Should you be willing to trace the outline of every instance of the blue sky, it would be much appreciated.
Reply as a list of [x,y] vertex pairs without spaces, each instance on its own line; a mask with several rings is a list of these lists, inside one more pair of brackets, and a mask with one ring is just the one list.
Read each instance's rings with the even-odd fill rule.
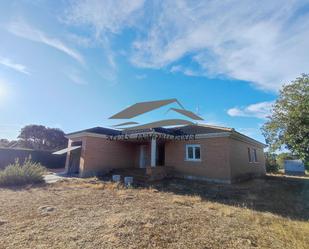
[[[260,129],[282,84],[287,83],[303,73],[309,72],[309,1],[223,1],[146,1],[140,0],[122,1],[101,1],[87,0],[83,1],[5,0],[0,3],[0,138],[15,139],[22,126],[29,124],[41,124],[51,127],[57,127],[69,132],[96,126],[107,126],[118,123],[107,119],[111,115],[136,102],[172,98],[176,98],[188,109],[198,112],[205,119],[204,123],[231,127],[263,142]],[[142,116],[134,121],[144,122],[178,116],[163,109]]]

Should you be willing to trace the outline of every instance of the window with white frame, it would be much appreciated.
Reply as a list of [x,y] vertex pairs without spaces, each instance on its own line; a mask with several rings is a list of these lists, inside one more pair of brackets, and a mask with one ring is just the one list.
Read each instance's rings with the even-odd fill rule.
[[191,161],[200,161],[201,159],[200,145],[196,145],[190,144],[192,145],[186,145],[186,160]]
[[258,162],[257,154],[257,150],[253,148],[249,148],[248,146],[248,156],[249,162]]
[[251,150],[248,146],[247,150],[248,152],[248,158],[249,162],[252,162]]
[[255,149],[253,149],[253,157],[254,155],[253,159],[254,157],[254,162],[258,162],[257,154],[257,150]]

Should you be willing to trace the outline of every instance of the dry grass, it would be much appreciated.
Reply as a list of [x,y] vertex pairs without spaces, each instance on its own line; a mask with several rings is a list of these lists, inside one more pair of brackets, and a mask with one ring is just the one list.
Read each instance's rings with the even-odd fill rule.
[[33,188],[21,189],[0,189],[1,208],[0,213],[0,248],[104,248],[308,248],[309,240],[309,209],[308,180],[288,182],[271,178],[267,180],[257,180],[235,185],[219,185],[175,180],[145,188],[127,189],[118,184],[101,182],[96,180],[73,180],[60,182],[50,185]]

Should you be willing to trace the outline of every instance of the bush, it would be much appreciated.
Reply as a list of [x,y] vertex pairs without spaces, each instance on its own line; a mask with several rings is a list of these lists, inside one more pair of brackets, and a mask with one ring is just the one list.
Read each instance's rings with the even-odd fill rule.
[[0,171],[0,186],[19,186],[29,184],[40,183],[44,181],[43,176],[44,172],[45,174],[45,169],[42,165],[38,163],[32,162],[30,156],[29,158],[25,159],[24,163],[22,164],[21,165],[17,159],[14,164],[8,165],[4,170]]
[[277,154],[276,161],[281,169],[284,169],[284,164],[285,160],[291,160],[296,159],[298,158],[294,156],[290,153],[288,153],[284,152],[286,153],[282,153],[278,155]]
[[275,173],[279,172],[279,165],[276,163],[271,162],[271,163],[266,164],[266,171],[269,173]]
[[280,167],[279,166],[276,160],[276,156],[274,154],[270,154],[266,153],[266,160],[265,164],[266,166],[266,171],[269,173],[276,173],[278,172]]
[[308,161],[303,164],[305,164],[305,168],[308,172],[309,170],[309,161]]

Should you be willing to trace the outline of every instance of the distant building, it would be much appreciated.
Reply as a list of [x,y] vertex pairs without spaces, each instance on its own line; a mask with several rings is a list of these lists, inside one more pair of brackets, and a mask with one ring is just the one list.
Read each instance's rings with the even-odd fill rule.
[[290,175],[305,175],[305,170],[304,163],[300,160],[285,160],[284,163],[285,174]]

